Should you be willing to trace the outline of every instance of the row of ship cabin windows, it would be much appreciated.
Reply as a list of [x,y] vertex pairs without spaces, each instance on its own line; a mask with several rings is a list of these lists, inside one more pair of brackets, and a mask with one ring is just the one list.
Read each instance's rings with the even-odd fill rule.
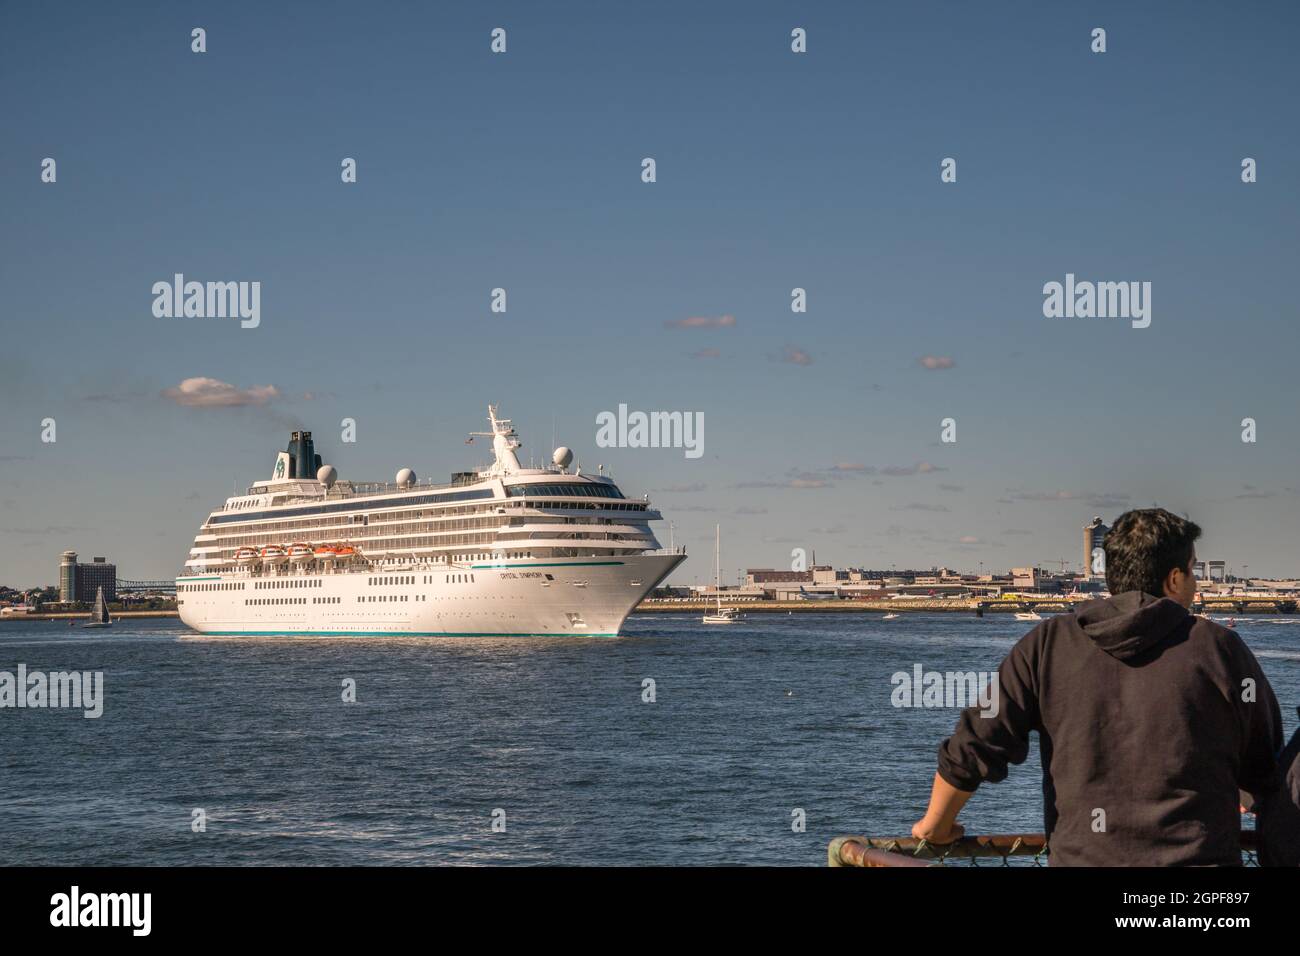
[[578,483],[549,484],[533,483],[506,485],[507,496],[514,497],[549,496],[596,497],[621,499],[624,497],[617,487],[611,485]]
[[[410,584],[415,584],[416,575],[373,577],[368,579],[368,585],[374,586]],[[449,574],[444,576],[444,583],[474,583],[474,574]],[[428,584],[433,583],[434,575],[422,575],[421,583]]]
[[[279,605],[290,604],[307,604],[307,598],[265,598],[245,599],[245,606]],[[334,604],[342,602],[340,597],[325,597],[312,597],[311,604]]]
[[[245,600],[245,606],[307,604],[307,598],[255,598]],[[370,595],[356,597],[357,603],[390,602],[407,602],[411,595]],[[447,575],[446,579],[448,583],[474,583],[474,575]],[[312,604],[336,604],[341,602],[341,597],[320,597],[311,599]],[[414,595],[415,601],[427,601],[427,595]]]
[[[453,522],[447,521],[448,516],[492,516],[504,513],[504,508],[460,508],[426,514],[422,511],[410,512],[393,512],[342,516],[321,520],[293,521],[280,521],[274,525],[236,530],[248,534],[257,532],[283,535],[292,531],[317,530],[345,530],[357,525],[404,523],[428,517],[438,519],[437,524],[427,526],[427,530],[485,527],[495,527],[499,522],[476,520]],[[644,512],[648,510],[647,505],[639,503],[624,504],[573,502],[506,502],[505,507],[516,508],[533,506],[539,510],[569,509],[629,511]],[[213,530],[205,524],[205,530]]]

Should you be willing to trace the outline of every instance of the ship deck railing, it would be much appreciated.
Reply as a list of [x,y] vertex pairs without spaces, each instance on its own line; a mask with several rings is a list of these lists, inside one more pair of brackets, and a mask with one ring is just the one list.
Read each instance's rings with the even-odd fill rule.
[[364,559],[352,564],[335,564],[328,566],[316,566],[284,564],[270,569],[262,568],[256,571],[246,567],[235,566],[203,571],[184,570],[177,576],[177,580],[206,577],[220,575],[225,578],[269,579],[360,574],[379,575],[407,571],[456,570],[469,567],[471,562],[439,561],[410,561],[378,565],[366,564]]
[[[305,488],[292,492],[282,489],[272,492],[258,485],[249,485],[244,494],[248,496],[263,495],[270,493],[285,495],[284,505],[303,503],[331,503],[361,496],[422,490],[449,491],[462,489],[469,485],[480,483],[487,479],[477,478],[472,481],[445,482],[427,478],[415,480],[407,485],[400,485],[393,481],[355,481],[348,479],[339,480],[323,494],[315,489]],[[305,482],[312,479],[299,479]]]
[[[422,556],[413,556],[406,552],[377,552],[372,555],[359,556],[353,561],[310,567],[304,566],[331,559],[326,558],[297,563],[290,560],[273,566],[259,565],[256,571],[246,564],[199,572],[186,568],[176,575],[176,580],[220,574],[224,577],[268,579],[312,575],[381,574],[405,571],[452,570],[466,569],[480,560],[462,561],[427,559]],[[632,556],[686,555],[685,546],[671,548],[647,549],[628,549]],[[373,565],[365,562],[394,560],[391,564]],[[585,555],[569,555],[560,557],[582,557]]]
[[[576,472],[567,472],[554,465],[527,468],[511,475],[494,475],[486,465],[464,472],[450,482],[442,481],[432,478],[417,478],[408,484],[401,485],[394,481],[367,481],[348,479],[339,479],[330,490],[327,496],[332,499],[416,490],[452,490],[483,483],[493,478],[550,474],[571,477],[581,477],[600,482],[613,482],[610,474],[582,475]],[[257,482],[248,486],[245,495],[267,494],[264,482]],[[321,496],[317,494],[303,493],[303,500],[320,500]],[[302,478],[297,480],[309,482],[315,479]]]
[[[1049,847],[1044,833],[965,836],[951,844],[935,844],[913,837],[886,837],[844,836],[833,839],[828,846],[828,867],[925,867],[963,865],[1024,866],[1046,866],[1049,861]],[[1259,866],[1255,830],[1243,829],[1239,832],[1243,866]]]
[[[346,480],[336,483],[334,487],[341,493],[330,495],[334,498],[346,498],[355,496],[402,492],[418,490],[454,490],[481,483],[487,479],[477,475],[472,481],[468,479],[450,482],[438,481],[434,479],[417,479],[406,485],[400,485],[393,481],[356,481]],[[339,488],[340,483],[345,487]]]

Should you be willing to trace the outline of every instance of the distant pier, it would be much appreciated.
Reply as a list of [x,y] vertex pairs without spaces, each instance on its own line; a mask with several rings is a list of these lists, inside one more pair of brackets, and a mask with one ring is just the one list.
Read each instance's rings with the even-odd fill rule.
[[[89,611],[79,611],[77,612],[35,613],[0,615],[0,624],[11,622],[36,621],[60,621],[65,620],[78,621],[87,619]],[[178,618],[178,610],[145,610],[141,611],[111,611],[114,620],[153,618]]]
[[[727,600],[724,594],[723,603],[745,613],[785,613],[789,612],[826,613],[858,613],[869,612],[888,613],[929,612],[978,614],[983,610],[1012,613],[1029,609],[1017,601],[982,602],[963,599],[924,599],[900,601],[884,600],[801,600],[787,601],[765,600]],[[646,599],[637,608],[636,613],[701,613],[715,609],[717,600],[678,600]],[[1066,610],[1065,602],[1056,602],[1059,609]],[[993,609],[988,604],[997,604]]]
[[[975,615],[1036,612],[1043,613],[1063,613],[1091,599],[1049,598],[988,599],[840,600],[799,600],[789,601],[728,599],[724,591],[723,603],[746,613],[853,613],[871,612],[888,613],[966,613]],[[1215,599],[1191,609],[1196,613],[1213,612],[1246,615],[1295,614],[1297,607],[1296,600],[1233,598]],[[636,609],[636,613],[703,613],[716,608],[716,600],[645,599]]]

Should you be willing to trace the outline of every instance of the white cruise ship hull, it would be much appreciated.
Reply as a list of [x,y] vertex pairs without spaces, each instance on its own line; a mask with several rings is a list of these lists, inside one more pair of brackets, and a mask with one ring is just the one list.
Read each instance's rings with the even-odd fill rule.
[[486,560],[458,566],[428,565],[394,569],[272,575],[238,572],[178,577],[178,611],[184,624],[203,634],[234,636],[296,635],[369,637],[394,635],[444,637],[617,636],[630,613],[686,556],[680,553],[588,557]]

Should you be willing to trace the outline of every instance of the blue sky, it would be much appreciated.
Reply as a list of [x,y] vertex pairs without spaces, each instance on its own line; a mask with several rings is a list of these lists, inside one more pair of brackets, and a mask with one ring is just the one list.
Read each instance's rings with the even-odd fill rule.
[[[1295,5],[946,3],[708,3],[36,4],[0,7],[0,95],[6,127],[0,158],[0,583],[52,583],[61,549],[111,556],[127,578],[168,577],[178,569],[201,518],[233,489],[265,476],[293,426],[305,425],[344,477],[380,479],[409,464],[425,477],[473,466],[480,447],[462,445],[493,400],[520,426],[526,453],[548,454],[552,429],[591,468],[606,463],[629,492],[649,492],[695,555],[677,580],[708,576],[714,522],[724,525],[724,567],[787,566],[794,546],[840,565],[998,567],[1078,559],[1081,524],[1153,502],[1190,515],[1206,529],[1200,551],[1255,574],[1300,575],[1295,397],[1297,213]],[[153,317],[151,286],[178,271],[193,279],[261,281],[261,325]],[[1065,278],[1152,282],[1152,322],[1044,318],[1042,285]],[[595,448],[596,414],[619,407],[704,413],[706,451]],[[261,404],[188,408],[165,395],[194,376],[279,393]],[[671,323],[726,315],[734,325],[676,328]],[[507,288],[508,313],[488,311],[491,288]],[[808,29],[808,54],[790,52],[791,28]],[[490,29],[508,30],[508,53],[489,52]],[[341,158],[357,158],[358,183],[340,183]],[[808,289],[808,313],[790,312],[791,288]],[[939,443],[940,419],[957,419],[957,443]],[[338,442],[343,417],[358,421],[356,445]],[[207,29],[208,53],[190,52],[192,27]],[[1240,182],[1240,161],[1258,160],[1259,182]],[[957,159],[957,183],[939,182],[942,158]],[[40,182],[40,161],[57,159],[58,183]],[[1090,30],[1107,29],[1107,53],[1090,52]],[[640,182],[644,156],[656,158],[658,182]],[[44,417],[57,420],[57,443],[39,441]],[[1258,442],[1239,440],[1246,416],[1258,420]]]

